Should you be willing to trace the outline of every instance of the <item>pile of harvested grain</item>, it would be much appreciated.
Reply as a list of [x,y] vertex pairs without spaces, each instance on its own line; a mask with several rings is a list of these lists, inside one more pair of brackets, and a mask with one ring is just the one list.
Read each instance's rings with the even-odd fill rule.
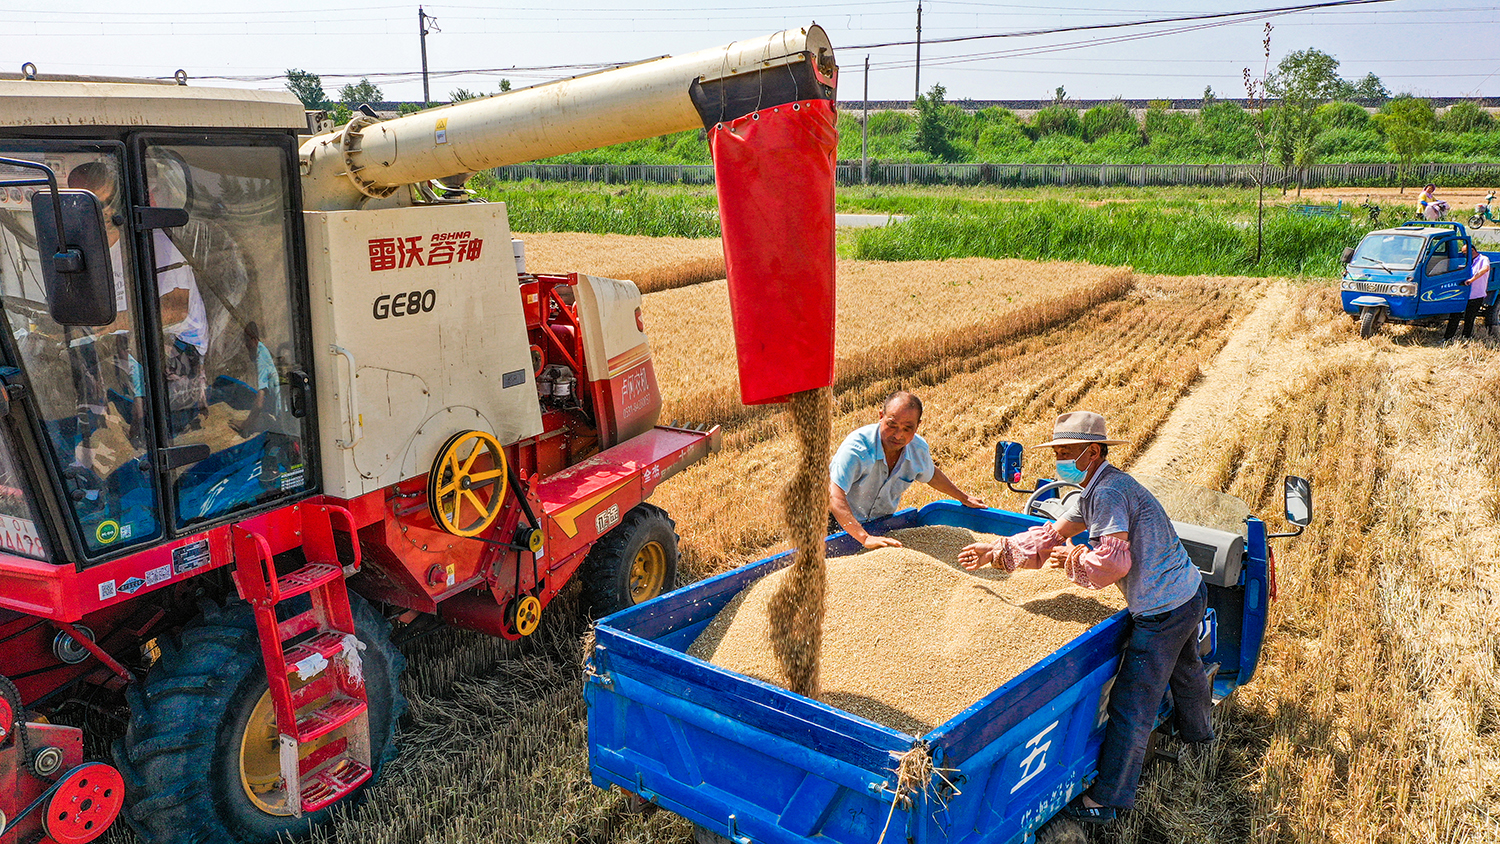
[[[918,736],[938,726],[1125,605],[1117,589],[1088,591],[1067,583],[1060,570],[1020,571],[1012,576],[989,568],[972,574],[956,566],[957,551],[966,545],[989,537],[960,528],[934,526],[895,532],[906,547],[872,551],[828,561],[819,700],[874,721]],[[691,647],[688,653],[726,668],[784,686],[787,681],[767,645],[769,605],[790,575],[785,568],[752,585],[731,602]]]
[[827,477],[829,460],[832,396],[829,387],[793,394],[788,406],[799,445],[800,457],[793,476],[783,492],[784,517],[795,555],[767,607],[769,633],[773,651],[788,689],[813,698],[819,697],[819,669],[826,581],[824,540],[829,502]]

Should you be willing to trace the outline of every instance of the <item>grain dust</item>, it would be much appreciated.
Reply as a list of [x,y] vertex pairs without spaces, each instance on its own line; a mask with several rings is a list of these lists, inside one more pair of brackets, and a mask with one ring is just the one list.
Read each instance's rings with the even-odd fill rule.
[[[819,680],[822,701],[878,723],[918,736],[932,730],[1125,605],[1117,589],[1088,591],[1069,583],[1059,570],[1021,571],[1011,575],[990,568],[970,574],[956,564],[957,552],[965,545],[994,538],[956,527],[932,526],[894,532],[904,545],[828,560]],[[795,575],[790,567],[773,573],[745,590],[727,606],[688,650],[692,655],[743,674],[791,688],[769,645],[769,614],[773,599]]]
[[826,387],[793,394],[788,405],[800,451],[794,474],[783,493],[783,512],[789,539],[795,550],[794,559],[768,603],[768,628],[772,649],[788,689],[815,699],[819,694],[819,664],[824,616],[826,574],[824,542],[829,501],[828,484],[832,398],[831,388]]

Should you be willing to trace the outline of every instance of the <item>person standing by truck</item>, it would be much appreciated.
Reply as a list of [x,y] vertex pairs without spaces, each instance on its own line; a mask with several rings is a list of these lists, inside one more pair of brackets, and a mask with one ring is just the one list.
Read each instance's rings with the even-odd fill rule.
[[[987,564],[1008,571],[1040,568],[1045,560],[1064,570],[1071,581],[1092,590],[1116,584],[1124,595],[1130,612],[1129,639],[1108,701],[1108,721],[1098,767],[1098,777],[1086,792],[1063,810],[1066,815],[1088,823],[1108,823],[1133,806],[1148,739],[1168,687],[1172,691],[1178,736],[1189,744],[1213,741],[1211,681],[1199,654],[1196,631],[1205,614],[1208,593],[1200,572],[1190,559],[1163,507],[1143,485],[1107,461],[1108,447],[1124,442],[1108,438],[1105,419],[1095,412],[1077,411],[1057,416],[1052,439],[1037,446],[1053,448],[1058,478],[1081,487],[1058,520],[992,543],[974,543],[960,551],[961,566],[972,571]],[[1070,540],[1087,529],[1094,547],[1072,544]]]
[[830,466],[830,530],[844,530],[866,548],[902,547],[895,538],[869,535],[861,523],[893,514],[898,509],[900,497],[913,482],[920,481],[972,508],[982,508],[986,503],[960,489],[933,463],[927,442],[916,433],[923,411],[921,400],[912,393],[902,390],[892,394],[883,402],[877,422],[858,429],[847,436],[832,458]]
[[[1490,278],[1491,266],[1489,259],[1466,241],[1458,241],[1459,249],[1467,254],[1470,261],[1471,277],[1467,305],[1464,311],[1450,314],[1443,341],[1451,341],[1456,335],[1460,320],[1464,323],[1463,337],[1467,339],[1472,338],[1475,320],[1484,303]],[[1485,323],[1493,334],[1494,317],[1493,312]]]

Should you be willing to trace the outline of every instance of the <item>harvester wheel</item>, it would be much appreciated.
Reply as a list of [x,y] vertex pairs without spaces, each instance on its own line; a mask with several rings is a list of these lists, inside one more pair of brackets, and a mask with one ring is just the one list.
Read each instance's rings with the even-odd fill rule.
[[[142,683],[128,687],[131,715],[125,738],[114,746],[115,760],[125,779],[128,804],[125,815],[136,831],[153,844],[184,842],[272,842],[282,835],[297,837],[327,818],[334,808],[360,796],[364,789],[330,807],[301,818],[268,811],[270,794],[256,789],[266,777],[255,769],[265,731],[257,713],[267,693],[267,682],[257,633],[249,605],[235,601],[223,609],[211,605],[162,650],[160,658]],[[360,597],[350,594],[368,698],[371,752],[377,778],[383,765],[397,754],[394,730],[406,703],[398,687],[405,660],[392,644],[388,623]]]
[[643,502],[626,513],[620,524],[598,540],[590,551],[581,569],[584,605],[591,618],[601,617],[651,599],[673,588],[678,558],[677,539],[674,523],[662,509]]

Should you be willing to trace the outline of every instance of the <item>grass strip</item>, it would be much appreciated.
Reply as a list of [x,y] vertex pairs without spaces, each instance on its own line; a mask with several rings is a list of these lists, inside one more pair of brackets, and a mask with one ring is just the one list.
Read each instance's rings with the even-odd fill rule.
[[1266,215],[1261,260],[1255,261],[1256,232],[1253,224],[1243,227],[1228,219],[1206,215],[1192,209],[1174,209],[1151,205],[1111,205],[1093,208],[1057,202],[1003,203],[974,213],[954,215],[921,214],[894,226],[862,230],[854,240],[855,257],[872,260],[906,261],[977,257],[1083,261],[1106,265],[1130,265],[1140,272],[1174,275],[1336,276],[1343,248],[1356,245],[1364,231],[1336,218],[1300,217],[1284,213]]

